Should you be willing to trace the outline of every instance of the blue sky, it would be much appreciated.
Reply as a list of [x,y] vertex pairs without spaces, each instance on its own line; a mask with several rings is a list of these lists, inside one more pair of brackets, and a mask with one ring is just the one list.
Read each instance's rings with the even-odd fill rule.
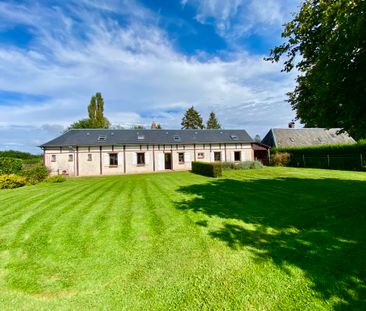
[[272,127],[284,127],[294,117],[294,113],[285,101],[287,92],[293,89],[295,74],[280,73],[281,65],[263,61],[263,57],[268,56],[269,50],[281,41],[282,24],[291,19],[291,13],[298,10],[300,2],[292,0],[80,0],[59,1],[53,0],[9,1],[0,1],[0,150],[11,149],[39,152],[38,145],[58,135],[71,123],[86,116],[89,98],[97,92],[101,92],[105,101],[105,114],[113,124],[128,127],[134,124],[150,125],[153,120],[162,124],[163,128],[179,128],[182,115],[193,104],[206,120],[210,111],[215,111],[224,128],[245,128],[253,137],[259,133],[262,137]]

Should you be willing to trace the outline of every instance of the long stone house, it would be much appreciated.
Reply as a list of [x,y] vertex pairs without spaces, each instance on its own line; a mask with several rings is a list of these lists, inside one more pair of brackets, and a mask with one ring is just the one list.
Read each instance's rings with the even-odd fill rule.
[[255,151],[259,148],[266,149],[261,145],[256,144],[245,130],[123,130],[101,129],[74,129],[66,132],[60,136],[40,146],[44,153],[44,163],[50,170],[52,175],[62,174],[72,176],[116,175],[120,174],[153,172],[169,170],[190,170],[192,161],[217,162],[237,162],[255,159]]

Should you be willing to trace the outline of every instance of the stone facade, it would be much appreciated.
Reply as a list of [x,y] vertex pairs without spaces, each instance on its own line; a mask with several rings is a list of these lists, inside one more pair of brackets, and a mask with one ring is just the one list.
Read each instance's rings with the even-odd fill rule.
[[155,172],[169,170],[190,170],[192,161],[213,162],[217,161],[228,162],[254,160],[254,154],[253,149],[250,143],[225,143],[220,144],[175,144],[153,145],[144,144],[142,145],[118,145],[102,146],[44,147],[44,160],[45,164],[50,170],[52,175],[64,174],[72,176],[118,175],[123,174]]

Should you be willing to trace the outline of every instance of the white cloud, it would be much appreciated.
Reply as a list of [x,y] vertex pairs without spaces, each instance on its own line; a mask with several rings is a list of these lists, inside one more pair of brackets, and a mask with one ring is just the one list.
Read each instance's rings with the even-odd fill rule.
[[[128,126],[138,123],[148,125],[154,120],[162,124],[165,128],[172,127],[179,128],[183,110],[194,104],[205,118],[211,110],[215,110],[226,128],[246,128],[253,136],[257,133],[263,134],[272,126],[285,125],[295,115],[284,101],[286,92],[293,87],[293,76],[280,74],[280,66],[263,61],[263,55],[253,55],[243,52],[231,56],[232,61],[223,61],[217,58],[202,62],[197,58],[184,56],[174,49],[165,32],[152,23],[143,23],[144,18],[153,19],[150,12],[138,10],[135,3],[133,9],[123,6],[123,10],[132,11],[137,17],[121,28],[118,21],[103,13],[109,11],[117,12],[122,9],[117,2],[104,3],[84,0],[68,7],[72,17],[57,7],[44,8],[36,5],[25,8],[14,4],[0,4],[0,20],[11,20],[15,23],[25,24],[32,28],[35,38],[29,49],[21,49],[9,46],[0,48],[0,90],[48,96],[41,102],[20,102],[13,106],[0,106],[0,133],[10,133],[13,126],[24,126],[38,132],[35,139],[39,140],[52,138],[61,127],[86,116],[86,107],[92,94],[101,91],[105,100],[105,113],[112,123]],[[233,1],[231,6],[222,7],[221,19],[225,20],[241,8],[239,1]],[[219,1],[213,1],[204,8],[213,12],[220,9]],[[94,6],[102,6],[102,10],[94,10]],[[21,137],[17,134],[15,141],[21,141]],[[6,144],[0,137],[0,146]]]
[[302,0],[233,0],[229,1],[225,0],[185,0],[184,4],[193,6],[197,10],[196,19],[200,22],[206,24],[214,24],[219,34],[228,40],[233,39],[253,33],[259,32],[263,35],[271,36],[275,32],[277,32],[284,23],[290,20],[292,11],[296,11]]

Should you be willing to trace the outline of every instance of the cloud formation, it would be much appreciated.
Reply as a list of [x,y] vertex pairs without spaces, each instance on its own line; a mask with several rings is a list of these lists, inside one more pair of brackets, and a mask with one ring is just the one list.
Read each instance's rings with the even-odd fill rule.
[[[14,142],[23,150],[37,150],[34,146],[54,137],[62,128],[79,119],[86,117],[86,107],[92,94],[100,90],[105,100],[105,113],[112,123],[130,126],[137,123],[148,125],[154,120],[162,124],[164,128],[179,128],[183,111],[193,104],[206,118],[211,110],[215,111],[225,128],[246,128],[253,136],[257,133],[263,135],[270,127],[286,125],[295,115],[285,101],[285,93],[292,89],[294,76],[280,73],[281,66],[263,61],[264,55],[251,53],[245,50],[230,50],[225,56],[212,54],[206,56],[204,61],[198,55],[185,55],[177,50],[167,31],[157,25],[158,14],[132,1],[102,1],[82,0],[47,7],[43,2],[20,3],[14,2],[0,3],[1,31],[5,32],[15,26],[19,26],[31,37],[25,49],[16,44],[0,44],[0,91],[15,94],[27,94],[27,96],[14,96],[13,101],[0,102],[0,138],[0,149],[6,149]],[[227,37],[233,36],[239,24],[236,20],[242,13],[243,1],[200,1],[201,5],[189,0],[184,4],[196,6],[198,20],[205,23],[211,16],[216,20],[215,27]],[[262,23],[276,23],[284,17],[273,8],[272,20],[258,6],[255,17]],[[256,6],[259,1],[249,1],[246,5]]]

